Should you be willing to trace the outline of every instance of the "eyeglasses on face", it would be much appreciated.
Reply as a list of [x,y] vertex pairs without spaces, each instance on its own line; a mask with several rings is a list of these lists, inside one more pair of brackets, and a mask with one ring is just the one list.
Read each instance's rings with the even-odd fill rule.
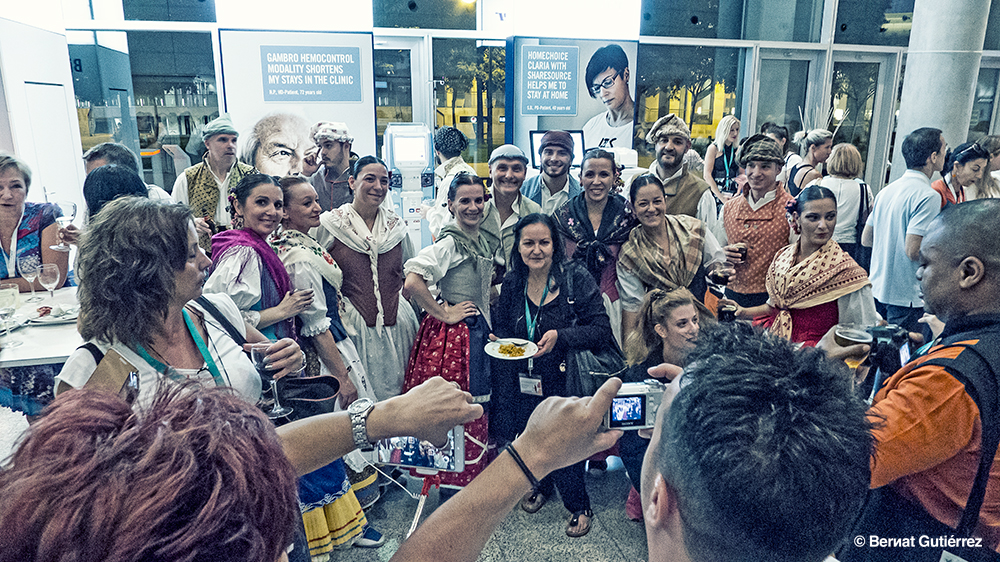
[[622,73],[622,71],[616,71],[613,75],[596,84],[593,84],[590,89],[594,96],[598,96],[600,94],[601,88],[609,89],[613,86],[615,81]]

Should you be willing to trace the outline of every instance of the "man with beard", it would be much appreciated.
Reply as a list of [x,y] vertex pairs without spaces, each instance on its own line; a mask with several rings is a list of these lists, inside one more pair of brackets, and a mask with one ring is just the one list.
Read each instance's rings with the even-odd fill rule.
[[310,182],[316,190],[321,208],[325,211],[330,211],[354,200],[349,184],[351,147],[354,140],[344,122],[319,122],[311,129],[311,135],[319,150],[321,166],[311,177]]
[[582,191],[579,180],[570,174],[574,151],[574,142],[568,131],[550,130],[543,135],[539,149],[541,160],[541,174],[529,179],[522,185],[521,190],[523,195],[541,206],[543,213],[551,214],[568,200]]
[[513,145],[507,144],[494,149],[489,159],[492,196],[486,205],[482,227],[498,234],[501,239],[501,261],[506,264],[513,246],[513,228],[521,218],[531,213],[542,212],[538,204],[523,196],[520,190],[525,179],[528,159],[521,149]]
[[230,227],[231,218],[228,209],[228,194],[244,176],[257,171],[254,167],[237,161],[237,142],[238,134],[229,115],[222,115],[204,126],[202,133],[207,151],[202,162],[188,168],[177,177],[172,192],[173,200],[189,205],[195,217],[195,224],[199,237],[199,246],[211,254],[211,236]]
[[666,214],[687,215],[702,220],[714,234],[721,228],[718,205],[707,184],[698,174],[692,173],[684,162],[685,155],[691,147],[690,131],[682,119],[673,114],[669,114],[656,121],[646,136],[646,141],[655,147],[655,158],[649,168],[649,172],[654,175],[663,183],[666,202]]

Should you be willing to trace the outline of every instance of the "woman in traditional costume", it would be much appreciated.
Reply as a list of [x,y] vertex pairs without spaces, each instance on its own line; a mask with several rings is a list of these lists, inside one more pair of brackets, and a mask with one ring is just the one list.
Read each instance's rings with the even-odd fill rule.
[[689,290],[695,297],[702,321],[715,317],[703,302],[708,286],[706,280],[709,270],[727,279],[734,271],[725,263],[725,255],[720,244],[702,221],[686,215],[667,215],[663,183],[653,174],[644,174],[634,179],[630,187],[630,199],[640,224],[630,234],[620,253],[617,267],[618,287],[622,305],[622,332],[626,340],[637,326],[644,297],[650,290],[661,289],[669,292],[682,288]]
[[773,333],[813,347],[831,327],[839,323],[847,323],[865,326],[874,325],[880,320],[876,311],[869,281],[866,272],[832,238],[837,218],[837,203],[830,189],[818,186],[809,186],[786,205],[792,220],[801,234],[798,242],[784,247],[774,258],[767,273],[766,285],[769,298],[767,303],[754,307],[744,308],[737,305],[736,313],[738,317],[755,318]]
[[582,192],[565,203],[554,214],[560,234],[564,241],[566,257],[577,261],[586,268],[600,288],[616,340],[621,345],[621,307],[617,285],[617,263],[620,249],[627,240],[637,221],[625,198],[613,191],[621,185],[620,173],[612,153],[601,149],[591,149],[586,152],[581,166],[580,179]]
[[[408,390],[437,375],[456,383],[464,390],[470,392],[478,403],[487,403],[490,397],[490,362],[484,350],[490,331],[490,288],[494,272],[493,257],[500,244],[499,236],[487,229],[480,229],[486,197],[485,186],[477,176],[460,172],[453,180],[448,190],[448,206],[456,221],[444,225],[435,243],[423,249],[403,266],[406,273],[405,289],[427,313],[421,324],[407,367],[404,390]],[[463,487],[485,468],[487,457],[488,425],[485,416],[465,426],[465,470],[460,473],[445,473],[442,478],[442,485],[451,488]],[[437,284],[441,299],[435,299],[427,287]]]

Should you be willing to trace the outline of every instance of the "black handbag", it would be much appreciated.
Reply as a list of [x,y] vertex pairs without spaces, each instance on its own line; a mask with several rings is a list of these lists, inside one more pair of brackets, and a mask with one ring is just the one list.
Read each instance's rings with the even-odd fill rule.
[[[616,341],[611,337],[608,342],[596,353],[589,349],[571,349],[567,351],[565,361],[559,367],[565,371],[566,387],[566,396],[592,396],[599,387],[611,377],[621,375],[626,369],[625,358]],[[566,296],[571,308],[575,305],[575,300],[572,275],[565,275],[566,283]],[[577,322],[576,314],[574,309],[572,326],[576,326]]]
[[864,229],[871,210],[868,197],[869,189],[866,183],[859,181],[861,194],[858,217],[855,227],[855,240],[854,251],[852,257],[866,272],[870,272],[871,256],[872,248],[863,246],[861,242]]
[[[334,411],[340,388],[340,381],[329,374],[313,376],[283,377],[277,381],[277,387],[282,403],[293,408],[293,412],[284,419],[291,421]],[[195,301],[203,308],[218,322],[241,348],[246,340],[235,327],[218,309],[213,303],[202,295]],[[270,393],[269,381],[262,378],[262,400],[274,403]]]

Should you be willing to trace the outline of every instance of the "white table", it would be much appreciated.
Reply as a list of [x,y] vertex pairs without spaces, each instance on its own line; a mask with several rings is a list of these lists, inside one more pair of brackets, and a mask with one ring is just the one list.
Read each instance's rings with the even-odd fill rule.
[[[84,342],[78,332],[76,322],[49,325],[28,323],[25,327],[10,332],[10,339],[20,340],[22,344],[15,347],[9,347],[3,344],[7,338],[0,337],[0,368],[16,367],[45,364],[62,363]],[[36,291],[36,295],[43,298],[42,302],[32,303],[24,302],[30,297],[30,293],[20,293],[20,305],[17,314],[32,317],[37,315],[38,306],[52,306],[55,302],[64,308],[77,306],[76,287],[65,287],[55,291],[54,300],[49,298],[47,291]],[[0,336],[2,336],[2,326],[0,326]]]

